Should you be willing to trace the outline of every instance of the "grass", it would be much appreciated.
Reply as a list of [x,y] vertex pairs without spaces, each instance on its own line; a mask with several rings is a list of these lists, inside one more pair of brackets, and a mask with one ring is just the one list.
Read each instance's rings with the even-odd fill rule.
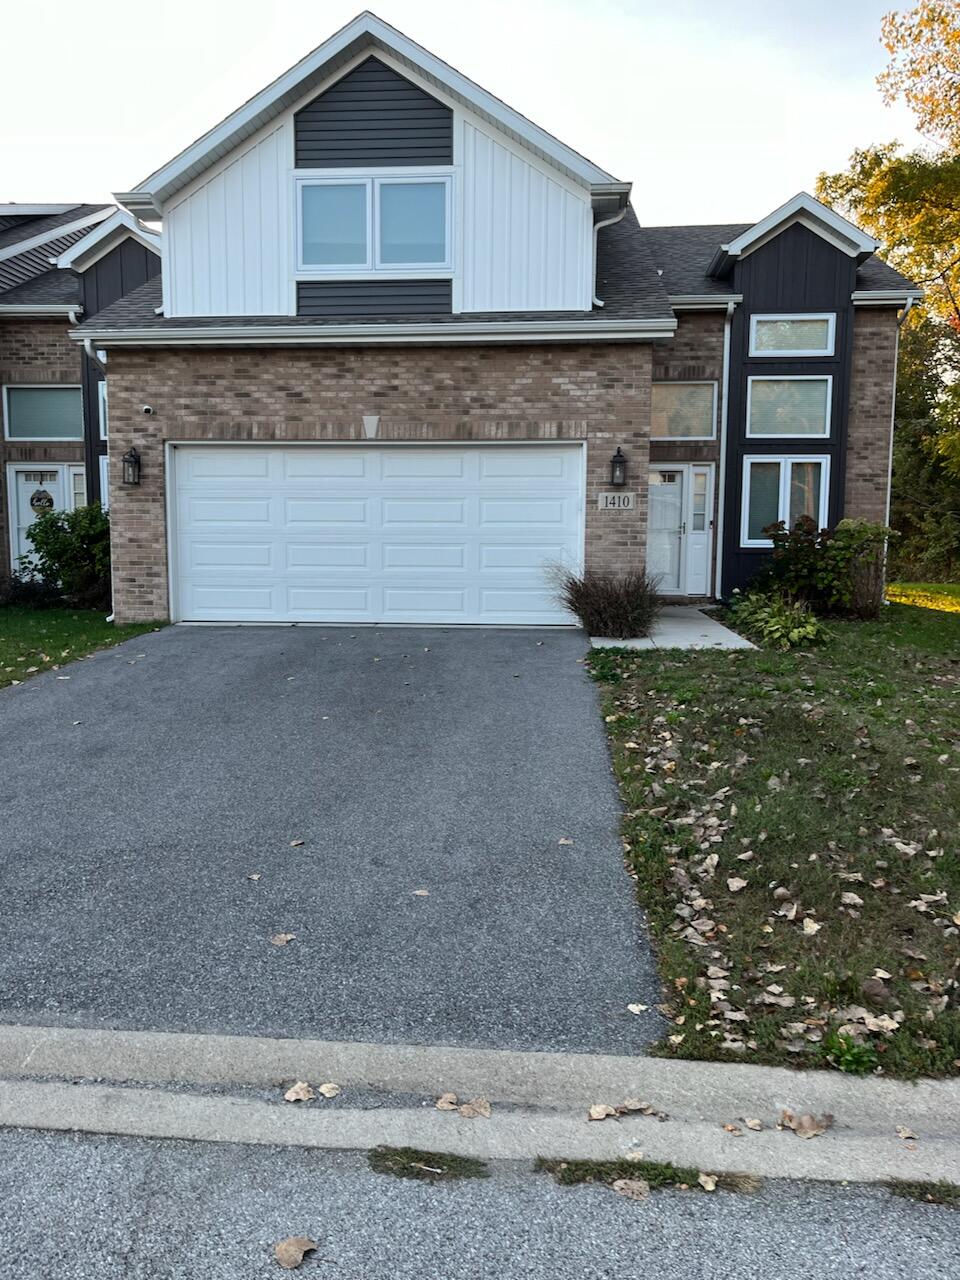
[[119,626],[105,622],[102,611],[89,611],[60,608],[34,609],[17,606],[0,606],[0,687],[18,683],[33,674],[47,670],[56,670],[63,664],[156,628],[158,624],[152,623]]
[[924,1203],[940,1205],[960,1210],[960,1187],[947,1181],[933,1182],[913,1182],[896,1180],[884,1184],[892,1194]]
[[434,1182],[489,1177],[489,1171],[483,1162],[474,1158],[424,1151],[408,1147],[398,1148],[382,1146],[368,1152],[369,1167],[375,1172],[405,1178]]
[[888,598],[895,602],[914,605],[920,607],[948,612],[960,612],[960,583],[893,583],[887,589]]
[[[535,1170],[548,1173],[561,1185],[598,1184],[611,1185],[620,1180],[642,1179],[654,1190],[674,1187],[699,1190],[697,1169],[674,1166],[670,1163],[627,1159],[603,1161],[579,1160],[567,1160],[539,1157],[535,1163]],[[718,1189],[742,1192],[754,1192],[760,1188],[761,1180],[751,1175],[729,1173],[716,1175]]]
[[878,623],[830,623],[828,642],[808,652],[593,652],[589,665],[603,687],[606,722],[623,801],[625,854],[656,943],[671,1027],[656,1051],[666,1056],[883,1072],[903,1078],[960,1072],[960,619],[949,613],[892,604]]

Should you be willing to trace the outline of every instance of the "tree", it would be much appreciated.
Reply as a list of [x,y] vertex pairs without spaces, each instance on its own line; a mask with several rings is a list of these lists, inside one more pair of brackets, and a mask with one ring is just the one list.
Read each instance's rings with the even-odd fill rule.
[[922,0],[907,14],[889,13],[882,19],[881,38],[891,58],[887,70],[878,77],[878,82],[888,103],[902,97],[916,114],[919,131],[954,155],[960,152],[960,0]]

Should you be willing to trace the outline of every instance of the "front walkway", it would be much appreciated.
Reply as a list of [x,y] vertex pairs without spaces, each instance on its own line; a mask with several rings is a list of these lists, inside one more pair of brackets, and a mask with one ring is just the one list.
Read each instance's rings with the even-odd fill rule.
[[650,636],[625,640],[591,637],[592,646],[599,648],[655,649],[681,649],[685,650],[708,649],[734,650],[756,648],[751,642],[710,617],[700,609],[692,606],[670,605],[664,607]]

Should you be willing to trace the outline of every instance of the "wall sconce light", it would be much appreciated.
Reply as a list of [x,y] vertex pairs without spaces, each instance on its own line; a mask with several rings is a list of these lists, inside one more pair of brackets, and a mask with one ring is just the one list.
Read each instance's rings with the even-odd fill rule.
[[130,486],[139,486],[141,475],[141,459],[138,451],[134,446],[122,456],[122,484]]
[[622,486],[626,484],[627,476],[627,460],[620,447],[618,447],[610,462],[610,482],[612,486]]

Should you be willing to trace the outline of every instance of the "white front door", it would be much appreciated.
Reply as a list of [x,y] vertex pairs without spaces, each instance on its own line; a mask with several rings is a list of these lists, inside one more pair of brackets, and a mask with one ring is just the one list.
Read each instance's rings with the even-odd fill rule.
[[175,617],[183,621],[453,623],[561,625],[574,622],[556,598],[548,571],[555,563],[578,569],[582,560],[584,505],[583,445],[552,443],[524,445],[175,446],[172,455],[174,525],[172,574]]
[[713,491],[713,464],[664,464],[650,469],[647,565],[649,572],[659,580],[658,590],[664,595],[709,595]]
[[20,557],[33,555],[33,547],[27,536],[28,529],[39,513],[49,510],[71,510],[86,503],[85,470],[83,464],[11,464],[7,470],[8,492],[10,496],[10,544],[13,570],[17,571]]

